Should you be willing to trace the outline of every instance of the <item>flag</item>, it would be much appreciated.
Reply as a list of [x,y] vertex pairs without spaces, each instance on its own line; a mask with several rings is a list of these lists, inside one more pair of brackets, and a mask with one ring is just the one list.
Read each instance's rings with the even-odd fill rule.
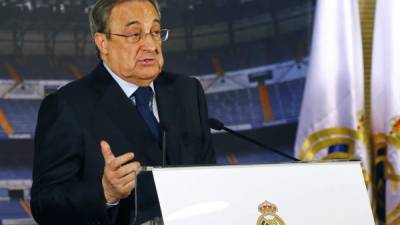
[[364,102],[364,81],[362,45],[358,0],[319,0],[317,3],[311,50],[309,69],[306,79],[306,83],[301,110],[295,145],[295,154],[302,160],[349,159],[361,159],[363,163],[364,173],[369,180],[369,166],[368,153],[366,147]]
[[[400,0],[377,0],[375,19],[373,47],[372,67],[371,100],[372,112],[372,129],[374,134],[373,143],[376,158],[375,165],[383,164],[384,171],[381,175],[387,180],[381,179],[377,186],[379,199],[378,203],[383,204],[386,209],[386,215],[380,216],[381,222],[385,222],[389,225],[395,225],[400,224],[400,138],[400,37]],[[378,215],[385,211],[380,211],[378,204]]]

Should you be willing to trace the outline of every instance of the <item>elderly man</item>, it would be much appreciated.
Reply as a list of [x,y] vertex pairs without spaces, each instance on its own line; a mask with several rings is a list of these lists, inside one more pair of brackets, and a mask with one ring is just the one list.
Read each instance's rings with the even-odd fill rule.
[[99,0],[95,5],[90,16],[91,31],[102,61],[98,65],[91,73],[82,79],[69,84],[44,99],[40,108],[36,132],[31,206],[34,217],[39,224],[67,224],[71,225],[86,224],[140,224],[159,218],[161,214],[152,174],[148,172],[136,173],[141,166],[162,165],[163,157],[161,149],[163,133],[166,147],[165,161],[170,165],[214,164],[215,160],[207,119],[207,108],[204,94],[199,82],[195,79],[163,72],[163,58],[161,45],[168,37],[168,29],[161,29],[160,12],[156,0]]

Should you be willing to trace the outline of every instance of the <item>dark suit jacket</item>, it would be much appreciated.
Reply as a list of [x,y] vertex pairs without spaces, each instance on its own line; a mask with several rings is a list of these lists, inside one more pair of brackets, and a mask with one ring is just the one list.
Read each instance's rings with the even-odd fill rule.
[[[129,224],[134,216],[134,191],[128,198],[121,200],[118,206],[107,209],[101,182],[104,166],[104,161],[100,146],[100,140],[108,141],[115,156],[131,151],[135,153],[135,159],[143,165],[162,165],[162,152],[135,107],[101,63],[100,63],[91,74],[80,80],[71,83],[45,98],[41,104],[36,132],[31,205],[34,218],[41,224],[67,224],[71,225],[86,224]],[[211,142],[211,138],[207,121],[208,116],[205,96],[199,82],[193,78],[162,72],[154,82],[160,121],[167,131],[167,162],[171,165],[215,164],[215,156]],[[138,175],[138,216],[136,225],[161,214],[153,178],[149,171]]]

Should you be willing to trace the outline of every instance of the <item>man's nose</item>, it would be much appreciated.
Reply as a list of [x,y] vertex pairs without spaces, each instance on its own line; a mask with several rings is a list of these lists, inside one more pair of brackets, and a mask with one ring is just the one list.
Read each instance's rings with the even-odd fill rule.
[[154,51],[157,49],[157,43],[151,35],[152,34],[148,33],[143,37],[143,46],[145,50]]

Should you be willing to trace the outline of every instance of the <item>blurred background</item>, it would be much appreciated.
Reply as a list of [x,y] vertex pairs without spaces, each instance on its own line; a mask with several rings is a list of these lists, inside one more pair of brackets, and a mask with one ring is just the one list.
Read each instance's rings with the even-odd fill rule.
[[[201,82],[206,93],[210,117],[220,120],[229,127],[292,155],[307,70],[315,5],[315,0],[160,0],[163,27],[171,29],[170,38],[163,46],[165,59],[165,70],[198,78]],[[94,0],[0,0],[0,224],[34,224],[29,214],[29,202],[34,142],[33,140],[40,101],[48,94],[65,84],[82,77],[93,69],[99,61],[89,32],[88,15]],[[256,147],[224,132],[212,132],[219,164],[236,164],[278,162],[288,160]]]

